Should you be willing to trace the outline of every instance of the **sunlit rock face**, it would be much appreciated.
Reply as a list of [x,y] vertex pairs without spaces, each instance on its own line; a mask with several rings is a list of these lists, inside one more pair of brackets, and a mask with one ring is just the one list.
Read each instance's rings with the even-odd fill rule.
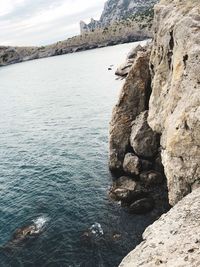
[[176,203],[200,184],[200,133],[200,42],[200,33],[199,29],[200,25],[200,2],[197,0],[191,1],[181,0],[171,1],[163,0],[155,8],[154,35],[154,40],[150,62],[151,73],[153,78],[152,85],[152,94],[150,100],[148,122],[152,129],[161,135],[162,159],[167,177],[170,203],[173,205]]

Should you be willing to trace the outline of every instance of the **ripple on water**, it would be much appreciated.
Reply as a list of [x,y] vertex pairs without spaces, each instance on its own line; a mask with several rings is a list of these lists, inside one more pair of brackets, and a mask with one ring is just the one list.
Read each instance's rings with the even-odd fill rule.
[[[107,198],[107,191],[111,179],[108,169],[108,127],[112,109],[118,95],[117,88],[121,87],[121,82],[114,80],[114,72],[108,72],[106,67],[112,64],[116,65],[124,59],[132,44],[128,44],[69,55],[33,61],[2,68],[0,74],[1,85],[0,96],[3,100],[0,106],[0,201],[1,205],[0,214],[0,245],[2,246],[9,241],[16,229],[30,223],[35,223],[39,229],[45,227],[40,235],[25,242],[20,246],[10,251],[0,250],[0,265],[4,267],[41,267],[46,266],[99,267],[115,267],[126,254],[137,244],[144,229],[153,219],[146,216],[133,216],[120,209],[118,205]],[[94,231],[98,238],[81,239],[84,231]],[[114,235],[119,235],[120,239],[113,239]]]

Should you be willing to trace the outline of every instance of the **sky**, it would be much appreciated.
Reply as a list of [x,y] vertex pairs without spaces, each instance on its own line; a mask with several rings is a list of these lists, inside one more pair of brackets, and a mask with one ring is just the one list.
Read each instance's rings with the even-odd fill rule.
[[0,45],[15,45],[19,46],[42,45],[48,44],[63,40],[80,33],[79,22],[82,20],[88,22],[92,17],[98,20],[102,12],[105,0],[0,0]]

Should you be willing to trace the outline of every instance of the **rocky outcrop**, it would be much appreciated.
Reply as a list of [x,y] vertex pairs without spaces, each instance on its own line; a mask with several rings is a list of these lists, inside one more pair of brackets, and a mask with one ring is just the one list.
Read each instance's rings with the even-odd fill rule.
[[121,201],[121,206],[128,206],[130,212],[137,214],[148,212],[152,210],[154,206],[158,210],[166,211],[169,207],[166,195],[165,178],[160,160],[160,150],[159,135],[152,130],[148,124],[147,120],[148,114],[148,104],[151,91],[150,84],[151,80],[149,70],[149,57],[151,44],[145,47],[136,47],[135,50],[132,50],[128,57],[132,57],[133,62],[121,92],[119,100],[113,111],[110,127],[110,160],[109,164],[111,172],[121,181],[120,175],[128,175],[135,183],[135,189],[127,188],[127,183],[118,185],[116,181],[111,189],[109,194],[114,200]]
[[200,185],[200,87],[200,2],[196,0],[192,1],[188,0],[178,1],[163,0],[160,4],[155,7],[155,35],[151,57],[150,64],[153,79],[152,86],[152,94],[150,100],[148,122],[152,129],[161,135],[162,159],[167,177],[170,203],[174,205],[181,199],[195,188]]
[[149,111],[144,111],[133,121],[132,126],[130,140],[131,145],[133,149],[137,155],[146,158],[151,158],[155,156],[157,154],[159,145],[159,137],[149,126],[147,122],[148,112]]
[[[146,230],[143,236],[144,241],[122,261],[120,267],[134,267],[142,266],[149,267],[153,266],[194,267],[200,266],[200,237],[199,233],[200,221],[199,213],[200,205],[200,154],[200,59],[200,3],[196,0],[161,0],[159,4],[155,6],[154,38],[149,65],[151,73],[152,85],[152,92],[147,107],[148,111],[143,111],[133,120],[129,146],[125,153],[125,160],[131,152],[142,161],[147,160],[152,163],[151,170],[140,171],[137,181],[142,189],[149,193],[153,201],[164,197],[157,192],[162,186],[165,178],[162,174],[164,170],[167,180],[167,185],[170,204],[174,207]],[[148,208],[147,196],[132,203],[129,208],[136,208],[136,214],[139,203],[141,207]],[[131,107],[133,115],[136,103]],[[122,131],[129,134],[130,128]],[[129,160],[129,171],[132,165]],[[114,152],[121,152],[120,148]],[[121,117],[117,121],[123,121]],[[126,127],[131,127],[128,123]]]
[[133,48],[129,53],[125,62],[118,67],[115,73],[115,75],[119,76],[123,78],[127,77],[128,74],[137,56],[137,54],[139,51],[144,52],[147,50],[140,45],[137,45],[139,46]]
[[200,189],[197,189],[186,197],[167,213],[152,225],[146,229],[143,235],[143,242],[122,261],[119,267],[151,267],[155,266],[172,267],[200,267],[200,213],[199,214],[200,206]]
[[[36,59],[83,51],[96,48],[131,42],[144,40],[152,37],[153,4],[158,0],[148,0],[147,4],[144,0],[126,1],[128,0],[120,1],[108,1],[101,17],[100,21],[92,19],[88,25],[82,21],[80,22],[81,34],[50,45],[38,47],[10,47],[0,46],[0,66]],[[133,17],[128,17],[128,13],[132,13]],[[113,15],[116,19],[112,20]],[[140,11],[143,13],[137,13]],[[126,69],[126,75],[128,73]]]
[[147,18],[148,16],[152,18],[152,9],[154,5],[154,4],[158,2],[158,0],[108,0],[105,4],[104,9],[99,21],[97,21],[93,19],[91,19],[91,23],[87,24],[82,21],[81,20],[80,25],[81,33],[89,32],[99,28],[104,28],[109,26],[118,21],[126,20],[128,18],[130,19],[139,14],[144,16],[141,16],[141,19],[144,19],[145,15]]
[[126,153],[130,151],[130,146],[131,124],[141,112],[145,111],[147,108],[148,99],[150,94],[150,82],[149,61],[150,51],[148,50],[145,52],[140,52],[135,60],[129,73],[126,80],[121,92],[119,100],[113,111],[112,118],[110,125],[110,162],[109,164],[111,171],[118,172],[123,171],[123,164],[124,158]]

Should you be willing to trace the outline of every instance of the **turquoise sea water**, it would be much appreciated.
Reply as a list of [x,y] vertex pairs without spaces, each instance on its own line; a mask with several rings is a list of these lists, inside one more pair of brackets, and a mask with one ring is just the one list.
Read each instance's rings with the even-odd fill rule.
[[[0,69],[0,219],[0,266],[22,267],[58,266],[87,267],[114,267],[118,265],[123,257],[140,241],[143,230],[153,220],[148,216],[138,216],[132,215],[123,210],[115,203],[108,199],[107,192],[111,182],[111,176],[108,169],[108,127],[112,108],[117,99],[122,82],[115,80],[114,71],[118,63],[122,62],[133,44],[127,44],[116,46],[22,63],[5,67]],[[31,223],[38,218],[45,223],[44,231],[39,235],[8,250],[2,248],[10,239],[17,228]],[[103,233],[94,233],[92,237],[88,239],[82,237],[84,231],[90,228],[95,223],[100,223]],[[108,72],[108,67],[113,64],[113,70]],[[119,234],[120,238],[114,239],[113,234]]]

